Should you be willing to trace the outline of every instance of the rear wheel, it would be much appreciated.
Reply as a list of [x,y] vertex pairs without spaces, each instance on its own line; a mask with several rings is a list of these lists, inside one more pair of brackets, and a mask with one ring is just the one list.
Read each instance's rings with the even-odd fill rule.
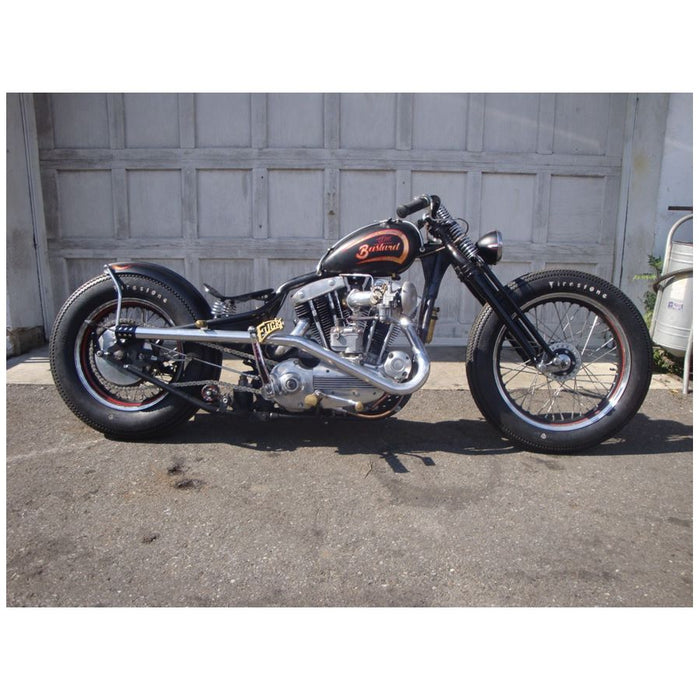
[[652,364],[651,342],[642,317],[629,299],[617,288],[597,277],[575,271],[552,271],[528,275],[510,284],[514,300],[538,330],[556,357],[556,362],[540,367],[525,359],[504,325],[489,306],[483,309],[473,328],[467,353],[467,375],[474,399],[484,416],[507,437],[528,449],[553,453],[575,452],[599,443],[616,433],[635,415],[646,395],[651,378]]
[[[106,358],[106,353],[117,348],[113,328],[116,324],[117,299],[112,281],[105,276],[88,281],[68,299],[59,313],[53,330],[49,348],[51,369],[57,389],[70,409],[85,423],[102,432],[119,438],[143,438],[170,430],[191,417],[198,409],[185,399],[138,377]],[[178,384],[183,392],[198,396],[203,382],[218,378],[219,368],[204,363],[220,364],[217,351],[196,344],[177,341],[152,343],[134,340],[117,347],[121,363],[128,363],[166,384]],[[119,322],[148,327],[165,327],[192,323],[196,317],[191,305],[165,284],[141,276],[126,275],[121,278],[125,285]]]

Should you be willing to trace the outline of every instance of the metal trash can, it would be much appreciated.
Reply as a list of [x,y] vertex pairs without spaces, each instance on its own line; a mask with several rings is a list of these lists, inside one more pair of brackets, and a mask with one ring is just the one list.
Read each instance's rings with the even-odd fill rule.
[[684,392],[687,392],[687,378],[690,356],[692,352],[693,288],[693,242],[673,242],[673,236],[681,225],[693,218],[691,214],[683,217],[671,227],[668,235],[662,273],[654,285],[657,297],[651,324],[651,333],[652,341],[677,357],[686,356],[686,369],[684,373]]

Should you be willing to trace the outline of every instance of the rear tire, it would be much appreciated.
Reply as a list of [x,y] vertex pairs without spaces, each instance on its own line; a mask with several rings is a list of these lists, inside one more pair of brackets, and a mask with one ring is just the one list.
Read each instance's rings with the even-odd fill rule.
[[562,365],[541,371],[518,355],[504,325],[490,307],[484,307],[471,331],[466,364],[467,376],[474,400],[485,417],[508,438],[529,450],[550,453],[568,453],[582,450],[602,442],[616,433],[637,413],[647,393],[653,367],[651,341],[642,316],[633,304],[620,290],[600,278],[581,272],[561,270],[529,274],[508,285],[515,302],[528,316],[550,347],[563,361]]
[[[98,352],[112,343],[109,328],[115,324],[117,300],[113,282],[105,275],[88,281],[65,302],[56,319],[49,344],[49,360],[55,384],[62,398],[75,415],[89,426],[110,436],[122,439],[137,439],[150,437],[170,431],[189,419],[198,409],[188,401],[139,378],[100,358]],[[120,322],[153,327],[162,327],[192,324],[197,318],[193,305],[164,283],[139,275],[121,275],[124,288]],[[220,368],[202,364],[199,360],[220,364],[220,352],[196,344],[175,342],[153,343],[151,355],[160,359],[150,365],[148,371],[160,380],[168,383],[199,382],[218,379]],[[193,396],[200,396],[200,385],[181,388]]]

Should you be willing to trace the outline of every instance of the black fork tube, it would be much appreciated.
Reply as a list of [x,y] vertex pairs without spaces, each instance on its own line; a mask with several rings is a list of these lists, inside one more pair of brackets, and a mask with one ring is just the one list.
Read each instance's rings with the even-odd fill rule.
[[481,303],[488,303],[507,328],[510,334],[519,346],[514,348],[524,361],[529,360],[536,363],[542,360],[553,360],[553,354],[547,343],[527,316],[512,300],[508,291],[492,271],[485,265],[471,263],[467,266],[461,266],[459,276]]
[[454,257],[459,257],[464,262],[456,268],[459,277],[481,304],[488,304],[502,321],[517,344],[514,348],[524,361],[536,363],[541,360],[543,351],[546,358],[550,360],[554,357],[549,347],[538,331],[518,306],[512,302],[508,291],[488,266],[469,261],[462,256],[455,256],[454,251],[442,247],[429,251],[421,259],[425,281],[425,285],[418,332],[422,341],[426,339],[431,317],[445,272],[453,263]]

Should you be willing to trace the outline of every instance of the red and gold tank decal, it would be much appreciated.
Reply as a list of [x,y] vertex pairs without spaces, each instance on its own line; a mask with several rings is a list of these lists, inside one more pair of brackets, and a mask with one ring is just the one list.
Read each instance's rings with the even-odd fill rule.
[[348,242],[346,250],[354,249],[354,259],[359,265],[384,261],[400,264],[404,263],[409,253],[410,248],[408,238],[402,231],[394,229],[388,229],[380,232],[375,231],[357,239]]

